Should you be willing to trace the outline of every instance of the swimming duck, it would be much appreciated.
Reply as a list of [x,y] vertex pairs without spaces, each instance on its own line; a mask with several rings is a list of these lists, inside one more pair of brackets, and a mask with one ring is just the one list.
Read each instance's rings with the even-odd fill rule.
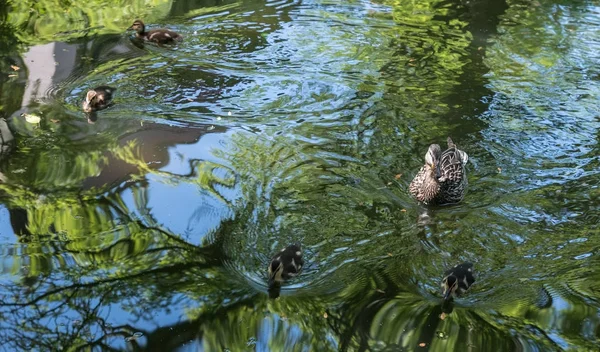
[[304,263],[302,257],[302,252],[299,244],[293,244],[283,249],[275,255],[273,257],[268,268],[268,281],[269,287],[280,285],[283,281],[298,275],[302,268]]
[[109,106],[112,99],[112,95],[115,89],[108,86],[99,86],[87,92],[85,100],[83,102],[83,108],[84,112],[90,112],[103,109]]
[[467,179],[465,167],[468,160],[468,156],[465,152],[458,149],[449,136],[447,139],[448,149],[442,152],[439,144],[431,144],[425,156],[425,164],[419,171],[412,181],[409,187],[409,191],[417,200],[426,204],[440,204],[458,203],[463,199],[467,184]]
[[443,295],[444,301],[448,301],[454,296],[458,296],[466,292],[475,281],[472,263],[462,263],[446,271],[445,276],[442,281]]
[[183,40],[183,36],[173,31],[166,29],[154,29],[147,32],[145,30],[145,25],[142,20],[138,20],[140,19],[134,21],[132,25],[127,30],[136,30],[136,37],[147,41],[151,41],[155,42],[159,44],[163,44],[182,41]]

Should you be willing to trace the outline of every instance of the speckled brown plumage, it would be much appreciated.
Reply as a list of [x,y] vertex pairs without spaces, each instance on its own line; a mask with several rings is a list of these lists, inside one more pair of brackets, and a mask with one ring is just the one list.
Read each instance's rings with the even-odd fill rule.
[[155,42],[159,44],[164,44],[182,41],[183,40],[183,36],[176,32],[172,31],[168,29],[154,29],[147,32],[145,30],[145,24],[140,20],[135,20],[132,25],[128,29],[136,31],[136,37],[144,40],[149,41]]
[[449,136],[447,140],[448,145],[448,149],[442,152],[440,146],[436,144],[431,145],[425,157],[425,164],[419,171],[410,184],[409,189],[411,195],[421,202],[428,204],[441,204],[458,203],[463,199],[467,184],[467,179],[465,165],[468,160],[468,155],[463,151],[459,150]]

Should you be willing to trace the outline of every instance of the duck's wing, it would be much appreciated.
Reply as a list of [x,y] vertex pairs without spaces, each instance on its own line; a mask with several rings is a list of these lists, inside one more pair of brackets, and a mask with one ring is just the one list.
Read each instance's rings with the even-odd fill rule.
[[181,41],[184,37],[176,32],[166,29],[162,28],[158,29],[151,30],[147,32],[147,36],[148,40],[163,43],[174,41]]
[[456,145],[453,142],[449,136],[448,139],[448,149],[443,152],[441,157],[440,166],[440,172],[444,181],[448,180],[455,181],[461,181],[464,176],[464,166],[468,160],[468,155],[463,151],[458,149]]
[[107,101],[112,99],[112,95],[115,90],[116,89],[108,86],[100,86],[93,89],[97,92],[98,96],[102,98],[102,100]]
[[447,137],[448,150],[447,151],[453,148],[458,155],[458,157],[462,162],[464,166],[468,161],[468,154],[463,151],[458,149],[458,148],[455,143],[454,143],[450,137]]
[[442,155],[440,165],[441,180],[461,181],[463,177],[464,164],[463,163],[464,158],[467,154],[455,148],[452,148],[445,151]]

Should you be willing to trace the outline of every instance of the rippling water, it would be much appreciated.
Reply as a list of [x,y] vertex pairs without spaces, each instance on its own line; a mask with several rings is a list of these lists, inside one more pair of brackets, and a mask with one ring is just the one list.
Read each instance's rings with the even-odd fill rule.
[[[5,350],[29,350],[328,351],[435,351],[596,350],[600,348],[600,230],[600,115],[597,102],[600,89],[600,9],[594,1],[560,2],[474,0],[470,2],[424,1],[148,1],[118,2],[113,7],[73,4],[68,8],[42,0],[1,6],[2,77],[0,104],[16,142],[11,151],[2,155],[0,170],[7,180],[0,185],[0,340]],[[469,155],[469,190],[462,204],[426,209],[408,195],[408,185],[421,165],[429,143],[443,143],[448,135]],[[306,265],[301,275],[283,286],[278,300],[268,298],[265,267],[276,250],[295,242],[302,242]],[[478,278],[470,293],[442,308],[439,283],[444,270],[462,261],[474,262]],[[166,26],[181,33],[185,39],[179,46],[140,45],[124,30],[138,16],[150,27]],[[87,118],[79,108],[86,90],[105,83],[117,89],[113,106]],[[39,124],[27,123],[24,114],[42,117]]]

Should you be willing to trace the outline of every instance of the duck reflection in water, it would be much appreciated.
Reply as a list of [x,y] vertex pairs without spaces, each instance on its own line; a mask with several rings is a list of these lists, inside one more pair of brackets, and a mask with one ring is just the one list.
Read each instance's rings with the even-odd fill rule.
[[304,264],[302,257],[302,252],[300,244],[293,244],[283,249],[273,256],[268,268],[268,276],[269,298],[277,298],[279,295],[281,285],[284,281],[296,276],[299,274]]

